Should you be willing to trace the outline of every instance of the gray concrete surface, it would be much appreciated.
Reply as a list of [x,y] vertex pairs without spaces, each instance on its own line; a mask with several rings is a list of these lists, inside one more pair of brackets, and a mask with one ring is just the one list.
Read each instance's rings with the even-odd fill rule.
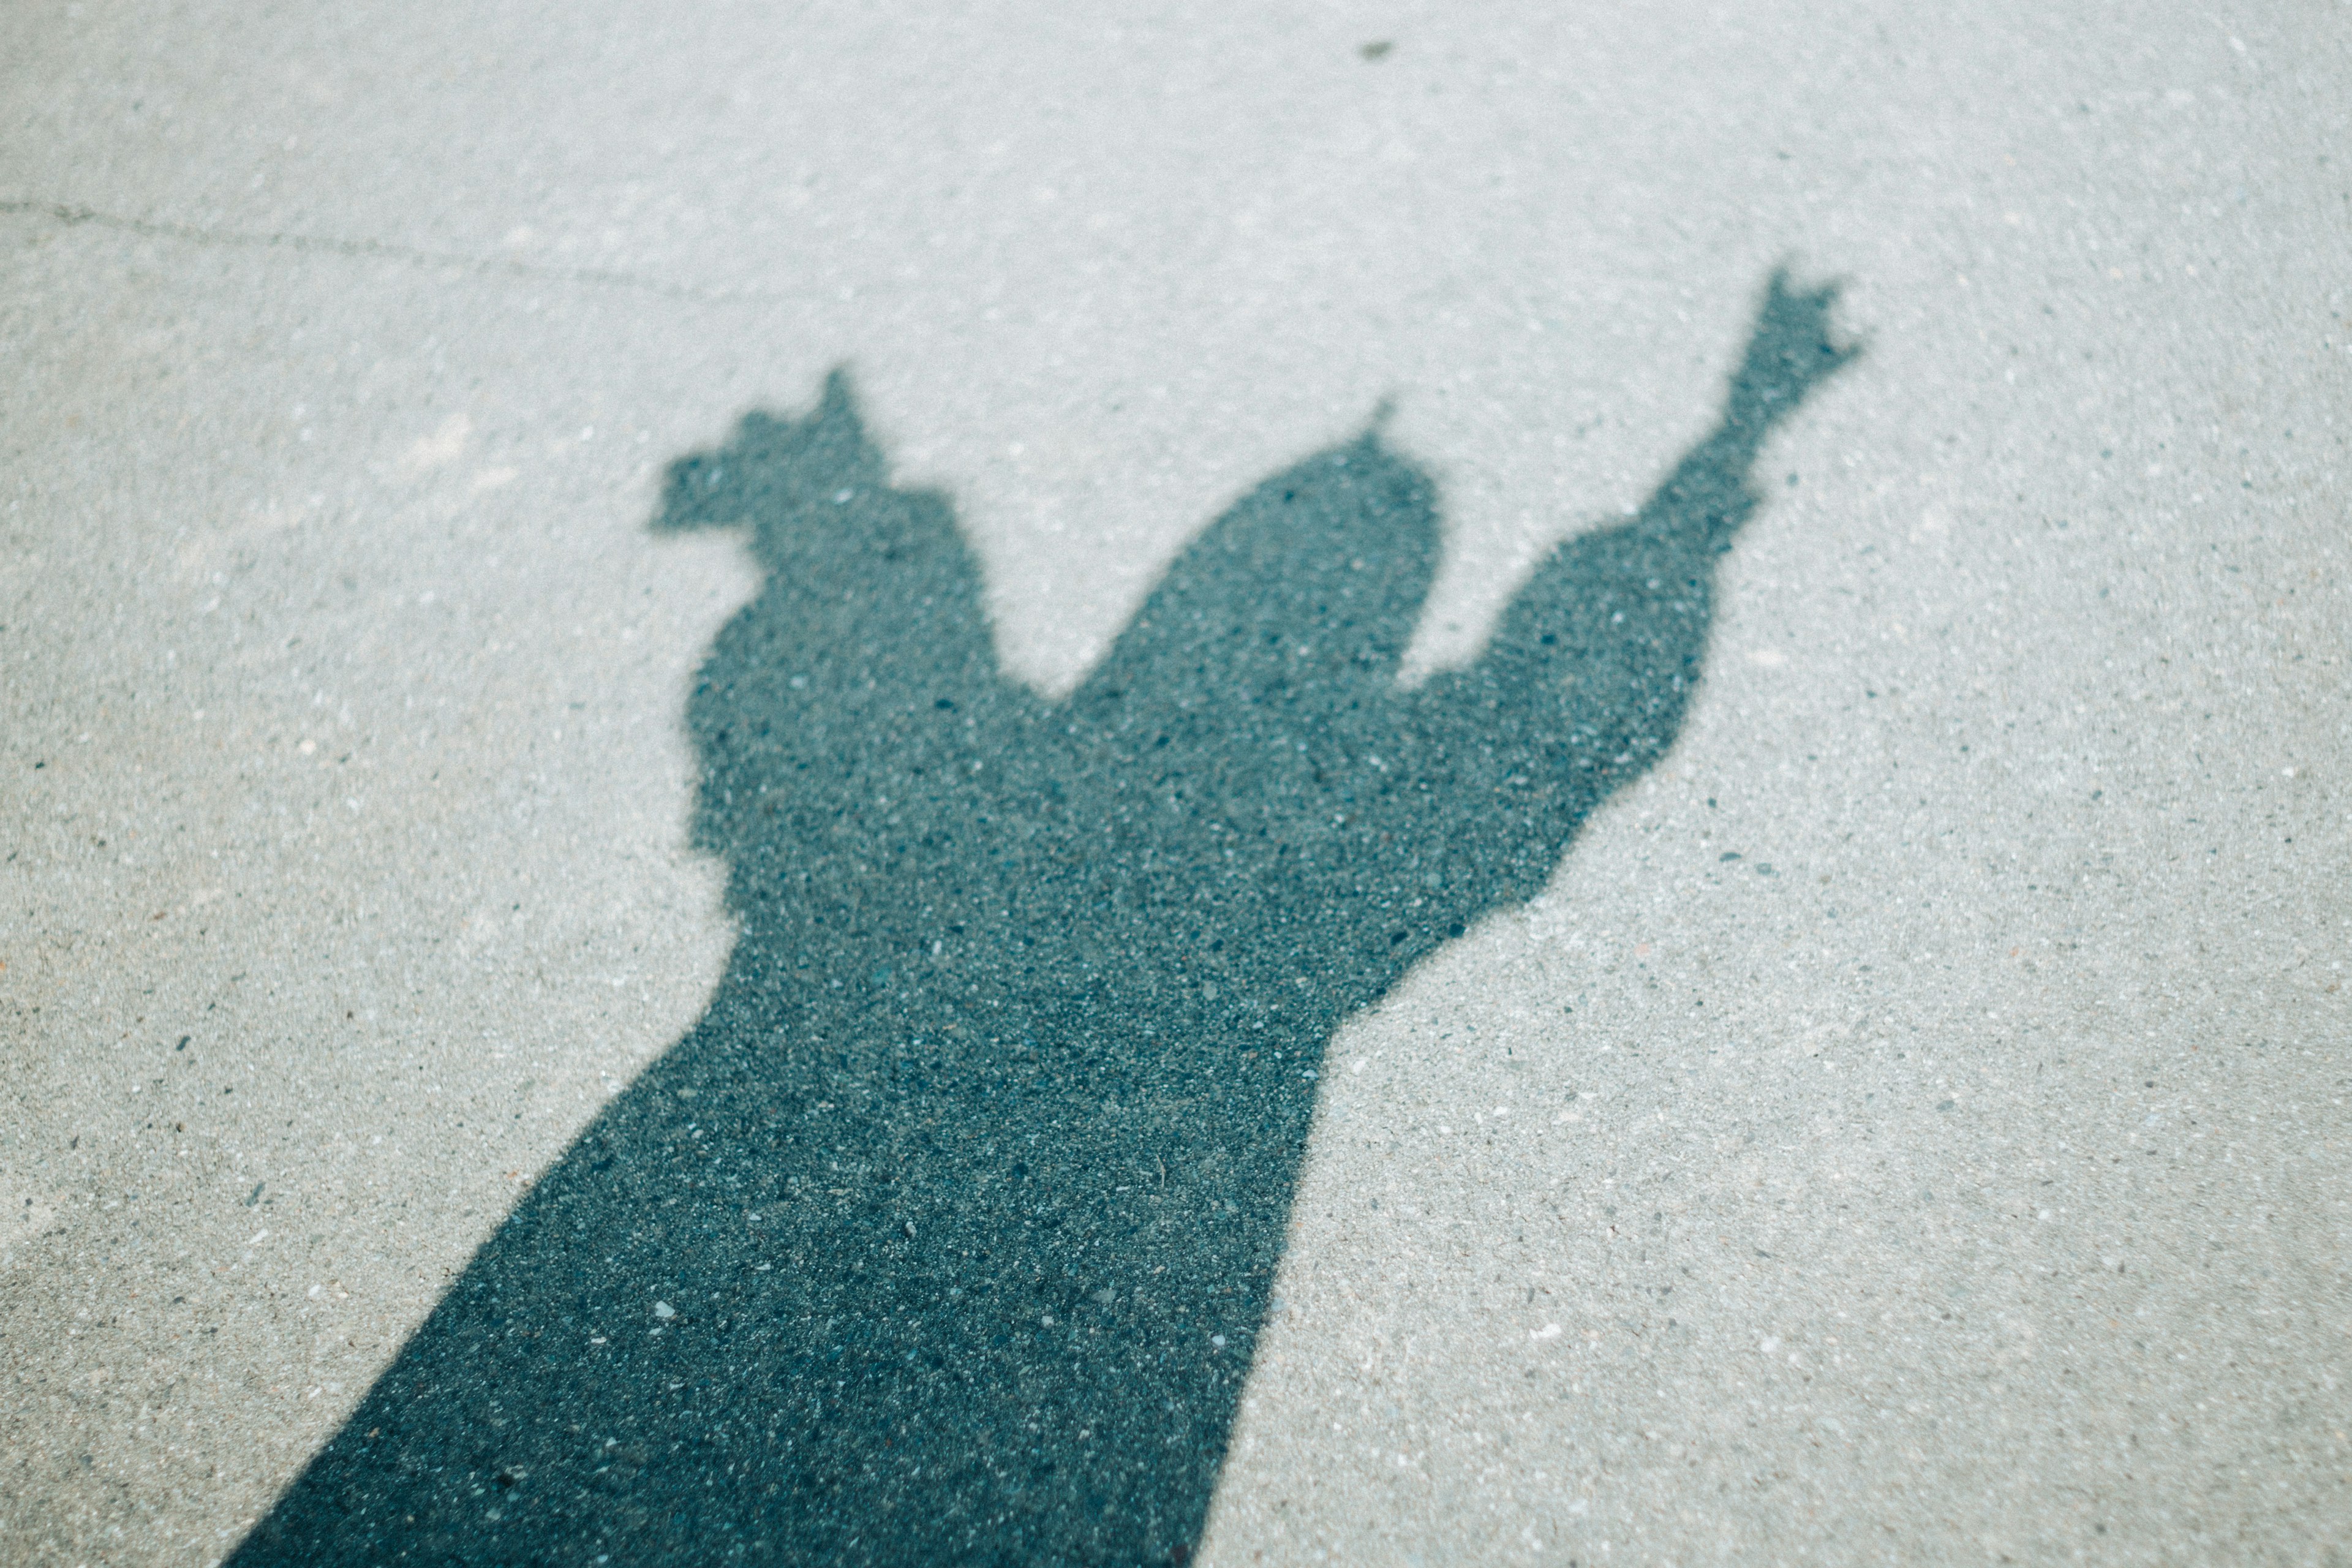
[[983,564],[1002,658],[1045,693],[1076,686],[1186,540],[1249,484],[1396,405],[1391,437],[1440,479],[1449,537],[1414,669],[1463,663],[1546,547],[1633,504],[1710,420],[1760,280],[1777,261],[1847,281],[1842,318],[1871,350],[1774,443],[1780,488],[1726,563],[1707,683],[1670,758],[1588,826],[1543,898],[1471,929],[1335,1040],[1284,1265],[1200,1554],[1207,1562],[2329,1561],[2352,1523],[2345,1126],[2347,417],[2352,411],[2352,15],[2343,7],[1269,7],[1244,13],[627,7],[22,5],[0,19],[0,1559],[205,1563],[234,1549],[569,1137],[696,1018],[727,961],[724,870],[689,851],[688,680],[753,575],[727,542],[648,535],[660,467],[758,405],[799,408],[846,362],[902,479],[947,489]]

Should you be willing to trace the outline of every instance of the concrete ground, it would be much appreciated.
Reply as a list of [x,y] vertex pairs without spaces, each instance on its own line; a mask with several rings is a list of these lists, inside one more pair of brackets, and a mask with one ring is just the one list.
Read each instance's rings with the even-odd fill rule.
[[1048,696],[1081,681],[1187,540],[1255,481],[1371,421],[1439,480],[1446,553],[1409,661],[1414,679],[1465,664],[1549,547],[1634,506],[1713,419],[1767,275],[1844,281],[1838,320],[1868,350],[1774,438],[1769,498],[1722,565],[1706,680],[1666,757],[1589,821],[1542,896],[1471,926],[1332,1040],[1284,1258],[1198,1553],[1203,1562],[2332,1562],[2352,1526],[2352,1288],[2347,1289],[2347,480],[2352,458],[2352,11],[2341,5],[1163,8],[391,5],[19,5],[0,30],[0,1560],[210,1563],[232,1552],[587,1119],[694,1024],[729,959],[726,868],[689,847],[696,760],[680,722],[698,664],[755,578],[733,542],[648,532],[663,468],[757,407],[804,411],[844,363],[899,481],[943,489],[982,563],[1001,660]]

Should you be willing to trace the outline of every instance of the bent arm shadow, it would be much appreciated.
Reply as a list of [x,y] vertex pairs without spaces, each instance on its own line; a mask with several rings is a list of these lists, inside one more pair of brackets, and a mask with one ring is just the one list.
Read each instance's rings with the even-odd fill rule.
[[688,709],[702,766],[696,839],[727,859],[741,935],[704,1018],[601,1113],[488,1243],[350,1418],[242,1545],[235,1563],[807,1561],[888,1563],[1181,1562],[1198,1538],[1279,1254],[1326,1041],[1443,941],[1544,887],[1588,814],[1670,746],[1701,670],[1718,557],[1761,500],[1748,476],[1769,430],[1856,352],[1830,335],[1834,290],[1798,291],[1773,277],[1718,424],[1630,521],[1560,545],[1518,596],[1478,663],[1408,691],[1395,679],[1440,548],[1434,486],[1374,434],[1308,458],[1251,490],[1177,561],[1103,666],[1066,702],[1047,702],[997,670],[975,566],[943,497],[893,488],[839,372],[806,417],[748,415],[725,447],[674,464],[656,528],[747,530],[765,585],[718,637]]

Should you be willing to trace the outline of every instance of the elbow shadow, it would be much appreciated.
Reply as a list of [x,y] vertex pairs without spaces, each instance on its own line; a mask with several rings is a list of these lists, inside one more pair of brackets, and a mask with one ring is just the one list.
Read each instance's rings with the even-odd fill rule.
[[715,640],[687,711],[702,773],[694,836],[727,861],[740,937],[705,1016],[591,1123],[484,1247],[351,1417],[245,1541],[233,1562],[603,1563],[1083,1563],[1182,1562],[1198,1541],[1280,1253],[1327,1040],[1442,942],[1545,887],[1589,813],[1671,746],[1702,670],[1720,556],[1763,499],[1749,474],[1769,431],[1857,352],[1832,333],[1832,289],[1801,290],[1771,278],[1717,425],[1632,518],[1560,544],[1517,596],[1477,663],[1407,690],[1395,679],[1441,547],[1435,485],[1373,433],[1302,460],[1246,493],[1177,560],[1103,665],[1068,699],[1049,702],[997,669],[977,567],[943,496],[894,487],[840,372],[805,416],[747,415],[726,445],[673,464],[655,528],[742,530],[765,583]]

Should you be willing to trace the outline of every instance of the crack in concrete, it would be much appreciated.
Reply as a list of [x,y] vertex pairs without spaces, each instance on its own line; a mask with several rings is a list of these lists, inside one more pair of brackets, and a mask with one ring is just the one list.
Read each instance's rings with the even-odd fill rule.
[[0,197],[0,216],[43,216],[64,227],[87,226],[208,247],[278,250],[404,262],[415,266],[447,268],[483,276],[515,278],[642,291],[670,299],[708,303],[747,301],[779,302],[791,297],[766,290],[707,289],[616,269],[555,267],[515,258],[487,258],[437,251],[379,240],[230,229],[131,216],[67,203]]

